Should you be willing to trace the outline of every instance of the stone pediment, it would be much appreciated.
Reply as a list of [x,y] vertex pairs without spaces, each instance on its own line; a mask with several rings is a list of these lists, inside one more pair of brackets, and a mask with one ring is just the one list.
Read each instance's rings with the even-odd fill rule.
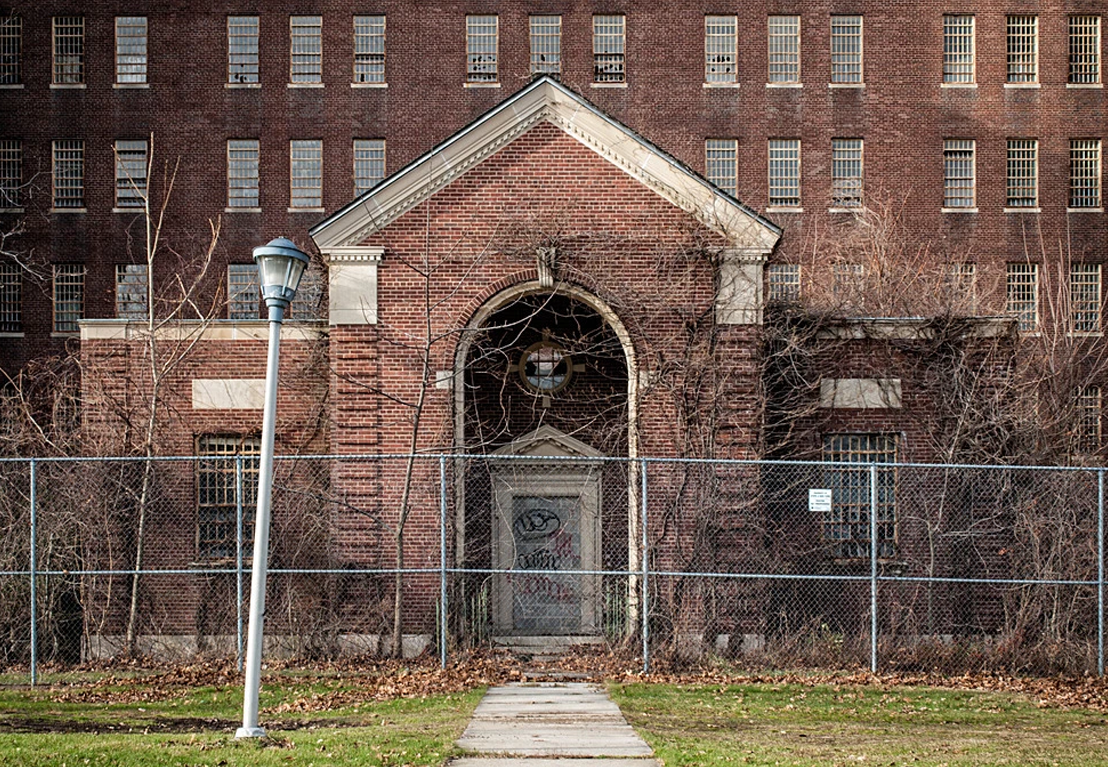
[[493,455],[505,456],[552,457],[598,458],[604,455],[591,446],[546,424],[529,433],[494,451]]
[[521,90],[436,147],[311,229],[310,236],[326,256],[360,247],[365,240],[540,123],[550,123],[725,238],[735,256],[760,260],[771,252],[782,232],[777,226],[722,191],[681,163],[555,80],[544,76]]

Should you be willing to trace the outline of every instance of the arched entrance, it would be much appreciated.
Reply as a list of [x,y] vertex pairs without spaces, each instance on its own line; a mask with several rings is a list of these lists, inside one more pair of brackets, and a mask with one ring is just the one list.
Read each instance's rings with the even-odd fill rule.
[[498,295],[477,313],[458,354],[457,435],[467,453],[491,456],[460,468],[458,556],[464,568],[494,572],[467,585],[467,591],[486,606],[484,620],[495,636],[596,636],[606,632],[622,634],[633,606],[628,604],[629,570],[636,566],[634,500],[627,462],[597,460],[634,456],[634,354],[625,329],[608,307],[586,291],[562,286],[552,289],[529,283]]

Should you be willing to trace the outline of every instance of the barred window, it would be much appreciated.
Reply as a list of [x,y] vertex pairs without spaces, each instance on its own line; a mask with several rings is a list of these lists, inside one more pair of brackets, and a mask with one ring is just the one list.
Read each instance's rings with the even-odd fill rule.
[[320,319],[320,310],[322,305],[323,287],[321,276],[319,270],[308,267],[304,272],[286,318],[299,321]]
[[322,140],[290,140],[290,208],[322,208]]
[[84,303],[83,299],[85,275],[85,266],[80,264],[56,264],[53,270],[53,332],[58,333],[75,333],[79,331],[79,322],[83,316]]
[[228,435],[203,435],[197,441],[197,554],[199,559],[237,559],[238,551],[240,513],[242,524],[242,542],[245,557],[251,552],[260,470],[260,438]]
[[259,60],[259,16],[229,16],[227,20],[228,64],[228,84],[258,84],[260,79]]
[[530,70],[533,75],[547,75],[558,76],[561,72],[561,45],[562,17],[558,15],[531,15],[530,20]]
[[381,138],[355,138],[354,143],[354,195],[358,196],[368,191],[377,185],[385,176],[385,140]]
[[1038,83],[1038,17],[1033,15],[1009,15],[1007,19],[1007,83]]
[[84,24],[84,17],[80,16],[53,17],[53,83],[66,85],[85,84]]
[[1006,206],[1012,208],[1034,208],[1038,206],[1038,169],[1037,158],[1038,142],[1034,139],[1008,139],[1007,144],[1007,193]]
[[861,84],[863,80],[863,17],[858,15],[844,16],[832,15],[831,20],[831,84]]
[[801,83],[800,74],[800,17],[795,14],[785,16],[770,16],[768,20],[768,82],[772,84],[797,84]]
[[22,318],[22,275],[20,267],[16,263],[2,262],[0,266],[0,333],[23,333]]
[[1,139],[0,144],[0,209],[19,209],[22,205],[22,141],[13,139]]
[[498,15],[470,15],[466,17],[467,33],[467,83],[498,83]]
[[147,82],[147,17],[117,17],[115,21],[116,47],[116,82],[120,84],[141,84]]
[[386,43],[385,33],[386,17],[382,15],[375,16],[354,16],[354,43],[353,82],[363,84],[382,84],[386,82],[385,71]]
[[1100,16],[1084,15],[1076,15],[1069,18],[1069,71],[1068,82],[1074,84],[1099,84],[1101,80],[1101,20]]
[[895,435],[875,434],[838,434],[825,436],[823,443],[823,460],[839,464],[826,467],[824,474],[825,486],[832,490],[832,508],[823,517],[823,538],[828,542],[833,556],[846,559],[869,559],[872,549],[871,517],[875,506],[877,550],[878,558],[896,557],[897,549],[896,466],[880,466],[876,468],[876,498],[871,499],[871,468],[859,464],[894,464],[897,460],[897,441]]
[[732,84],[737,82],[737,16],[705,16],[705,82],[714,85]]
[[313,84],[322,82],[322,16],[290,16],[290,84]]
[[952,307],[966,311],[974,311],[976,304],[976,271],[974,263],[963,262],[948,264],[944,281],[944,286],[947,300]]
[[84,140],[59,140],[53,142],[53,204],[56,209],[81,209],[85,208],[84,191]]
[[972,209],[976,206],[975,189],[975,140],[947,139],[944,143],[944,208],[961,209]]
[[799,207],[801,203],[800,188],[800,139],[770,139],[769,144],[769,205],[783,207]]
[[1070,265],[1070,299],[1072,330],[1076,333],[1099,333],[1101,329],[1101,264],[1076,263]]
[[598,15],[593,17],[594,83],[622,83],[626,81],[625,57],[625,15]]
[[228,320],[255,320],[260,318],[261,308],[261,299],[257,266],[253,264],[229,264],[227,268],[228,298]]
[[1007,264],[1006,285],[1006,312],[1019,318],[1019,331],[1032,332],[1038,330],[1038,277],[1039,269],[1037,263],[1020,262]]
[[116,264],[115,317],[125,319],[146,320],[149,315],[148,286],[148,264]]
[[797,264],[770,264],[766,266],[767,300],[773,302],[793,302],[799,300],[801,284],[801,266]]
[[834,296],[841,300],[849,302],[861,297],[864,290],[865,267],[857,263],[839,262],[832,265],[832,277],[833,281],[832,288]]
[[116,185],[116,197],[115,204],[117,208],[142,207],[145,203],[147,184],[147,140],[117,140],[114,145]]
[[950,84],[971,84],[975,82],[975,17],[971,15],[944,15],[943,20],[944,29],[943,82]]
[[18,85],[22,83],[22,17],[12,14],[0,18],[0,85]]
[[706,175],[709,181],[729,194],[735,195],[737,190],[737,139],[707,139],[705,143],[706,163]]
[[1100,449],[1102,441],[1102,395],[1100,386],[1092,385],[1078,388],[1075,397],[1076,435],[1077,449],[1082,452],[1095,452]]
[[259,204],[259,141],[255,139],[230,139],[227,143],[228,208],[257,208]]
[[858,138],[832,139],[832,207],[859,208],[863,202],[863,140]]
[[1070,192],[1069,207],[1077,209],[1097,209],[1101,207],[1101,141],[1097,139],[1078,139],[1070,141]]

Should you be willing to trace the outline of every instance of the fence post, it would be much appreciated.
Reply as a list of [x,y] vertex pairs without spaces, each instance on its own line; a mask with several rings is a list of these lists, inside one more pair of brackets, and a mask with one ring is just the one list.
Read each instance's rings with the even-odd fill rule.
[[647,459],[640,459],[641,473],[641,562],[641,615],[643,658],[643,673],[649,673],[650,668],[649,645],[649,597],[648,580],[649,566],[647,521],[648,517],[647,482]]
[[877,635],[878,629],[877,603],[878,555],[878,538],[877,465],[870,465],[870,483],[871,581],[871,655],[870,661],[871,673],[877,673],[878,645]]
[[447,661],[447,587],[446,528],[447,506],[446,455],[440,455],[440,582],[440,633],[439,637],[440,653],[440,668],[445,669]]
[[243,670],[243,550],[244,541],[243,506],[243,456],[235,456],[235,492],[236,514],[236,613],[237,617],[236,632],[236,663],[239,673]]
[[31,458],[29,470],[30,532],[29,566],[30,586],[30,683],[33,688],[37,683],[37,646],[38,642],[37,633],[37,498],[36,494],[37,478],[37,465],[35,460]]
[[1101,468],[1098,472],[1098,675],[1103,677],[1105,673],[1105,547],[1105,470]]

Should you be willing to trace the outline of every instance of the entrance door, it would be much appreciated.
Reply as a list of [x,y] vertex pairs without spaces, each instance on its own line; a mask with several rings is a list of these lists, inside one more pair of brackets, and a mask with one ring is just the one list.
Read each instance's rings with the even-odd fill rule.
[[494,474],[494,568],[511,572],[498,574],[494,579],[493,620],[497,634],[527,636],[587,635],[597,633],[599,625],[600,570],[599,485],[600,464],[532,461],[511,462]]

